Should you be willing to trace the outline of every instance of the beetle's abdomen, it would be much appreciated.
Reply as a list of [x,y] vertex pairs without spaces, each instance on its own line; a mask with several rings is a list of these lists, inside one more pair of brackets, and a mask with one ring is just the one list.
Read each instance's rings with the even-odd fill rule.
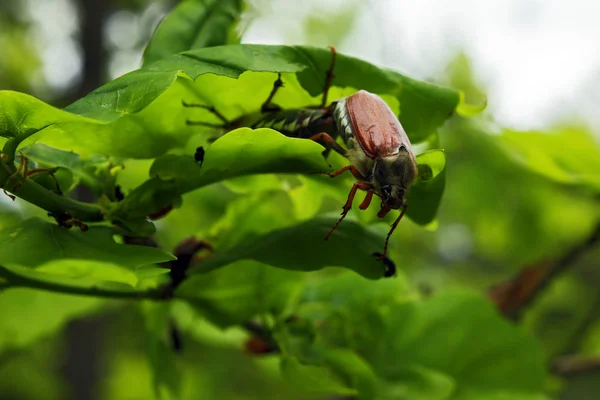
[[289,137],[302,138],[309,138],[319,133],[325,132],[335,137],[335,125],[332,117],[328,109],[314,109],[305,108],[298,109],[275,111],[264,114],[250,126],[254,129],[259,128],[270,128],[276,130]]

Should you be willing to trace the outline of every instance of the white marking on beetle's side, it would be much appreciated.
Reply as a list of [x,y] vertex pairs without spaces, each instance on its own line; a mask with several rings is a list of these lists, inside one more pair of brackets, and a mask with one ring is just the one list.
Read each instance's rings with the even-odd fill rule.
[[281,130],[285,124],[285,119],[281,119],[283,120],[276,121],[275,120],[271,126],[272,129],[277,130]]
[[354,136],[353,131],[350,125],[346,125],[348,126],[345,126],[345,133],[348,138],[352,137]]
[[282,130],[290,132],[292,132],[295,130],[296,126],[296,122],[294,121],[293,121],[286,124],[282,127]]

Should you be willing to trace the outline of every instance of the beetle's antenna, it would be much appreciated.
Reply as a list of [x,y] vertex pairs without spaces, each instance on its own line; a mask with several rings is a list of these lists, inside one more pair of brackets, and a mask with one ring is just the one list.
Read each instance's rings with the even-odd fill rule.
[[407,206],[406,202],[403,206],[403,209],[399,216],[394,222],[392,225],[390,230],[387,235],[385,243],[384,248],[383,254],[380,257],[381,261],[382,260],[386,259],[387,250],[390,237],[394,231],[407,210]]
[[334,76],[333,72],[335,67],[336,51],[336,50],[333,46],[329,46],[329,48],[332,52],[332,59],[330,67],[328,71],[327,71],[321,106],[323,108],[326,106],[327,102],[328,92],[332,82]]

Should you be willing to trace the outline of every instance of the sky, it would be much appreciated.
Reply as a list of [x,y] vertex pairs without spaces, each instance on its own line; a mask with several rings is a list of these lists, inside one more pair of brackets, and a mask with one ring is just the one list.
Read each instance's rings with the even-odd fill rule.
[[[325,46],[330,43],[314,43],[320,25],[327,33],[327,25],[336,23],[346,9],[356,11],[347,36],[337,45],[338,50],[399,71],[417,79],[436,80],[443,76],[451,60],[461,51],[471,59],[476,80],[487,93],[489,112],[500,125],[519,130],[543,129],[555,123],[582,121],[592,126],[600,139],[600,113],[596,112],[600,104],[600,1],[580,0],[355,0],[249,0],[252,18],[245,28],[243,41],[247,43],[286,44],[316,44]],[[44,75],[54,88],[64,88],[77,79],[81,70],[81,60],[76,39],[76,11],[69,0],[26,0],[32,19],[39,22],[37,35],[44,62]],[[124,11],[114,14],[106,25],[106,44],[113,51],[108,73],[114,78],[140,66],[141,51],[134,46],[145,27],[156,22],[164,9],[154,4],[140,16]],[[317,15],[322,23],[310,32],[306,32],[306,20]]]

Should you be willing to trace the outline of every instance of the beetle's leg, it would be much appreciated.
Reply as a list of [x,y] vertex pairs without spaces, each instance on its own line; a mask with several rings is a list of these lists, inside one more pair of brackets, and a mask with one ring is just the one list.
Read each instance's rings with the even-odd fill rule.
[[279,89],[279,88],[283,87],[283,83],[281,79],[281,73],[278,73],[278,76],[268,97],[265,101],[261,106],[261,111],[262,113],[278,111],[282,109],[278,106],[271,104],[272,100]]
[[346,150],[333,139],[329,134],[323,132],[312,136],[309,139],[321,144],[327,149],[332,149],[341,155],[346,157]]
[[21,180],[16,184],[15,184],[11,190],[14,193],[19,190],[25,181],[27,177],[28,167],[29,163],[29,159],[23,156],[18,156],[20,159],[19,165],[14,173],[10,175],[8,179],[16,178],[21,172],[23,172],[23,176]]
[[332,59],[330,67],[326,73],[326,77],[322,100],[321,107],[323,108],[326,106],[327,102],[328,92],[334,77],[333,71],[334,71],[336,55],[336,50],[333,46],[329,46],[329,48],[332,52]]
[[332,173],[324,173],[327,175],[332,178],[333,178],[347,171],[350,171],[355,178],[362,181],[366,180],[366,178],[359,172],[355,166],[351,165],[348,165]]
[[[62,194],[62,190],[60,188],[58,181],[54,175],[55,169],[49,168],[34,168],[36,169],[29,170],[24,173],[25,178],[26,177],[30,177],[34,175],[44,173],[48,173],[51,177],[54,182],[56,189],[57,193]],[[23,180],[19,186],[23,184],[25,179],[23,179]]]
[[370,205],[374,193],[373,189],[369,189],[367,192],[367,194],[364,199],[362,203],[359,205],[359,209],[362,210],[366,210]]
[[8,192],[4,189],[3,188],[3,193],[13,201],[15,201],[16,200],[16,196],[13,195]]
[[199,108],[207,110],[224,123],[222,125],[218,124],[206,123],[206,122],[186,120],[186,125],[198,125],[210,127],[215,128],[225,128],[232,123],[218,111],[214,106],[210,106],[202,104],[188,103],[182,100],[183,107],[190,108]]
[[[407,210],[407,205],[405,204],[404,203],[402,211],[399,216],[394,222],[391,226],[391,227],[387,235],[385,242],[383,254],[380,257],[381,260],[385,260],[386,258],[387,251],[389,240],[391,236],[394,231]],[[381,210],[380,213],[381,215]]]
[[27,169],[29,161],[26,157],[20,156],[20,161],[18,166],[15,172],[8,177],[7,181],[18,176],[23,170],[27,171]]
[[372,189],[372,185],[370,183],[362,182],[355,182],[349,193],[347,201],[343,207],[343,210],[340,218],[331,229],[326,236],[324,240],[327,240],[333,232],[340,224],[350,210],[355,196],[358,189],[368,191]]

